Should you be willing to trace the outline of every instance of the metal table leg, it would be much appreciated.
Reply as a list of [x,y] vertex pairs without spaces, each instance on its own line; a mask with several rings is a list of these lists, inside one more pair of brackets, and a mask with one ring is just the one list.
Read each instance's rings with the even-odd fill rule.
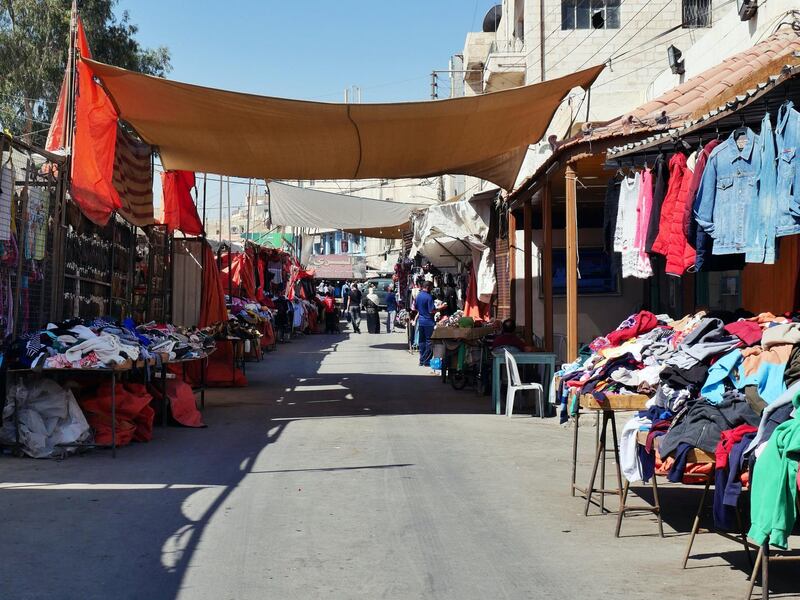
[[167,387],[167,367],[166,363],[162,362],[161,370],[162,388],[162,426],[166,427],[168,424],[168,411],[169,403]]
[[112,425],[111,429],[112,445],[112,458],[116,458],[116,373],[112,368],[111,373],[111,417]]

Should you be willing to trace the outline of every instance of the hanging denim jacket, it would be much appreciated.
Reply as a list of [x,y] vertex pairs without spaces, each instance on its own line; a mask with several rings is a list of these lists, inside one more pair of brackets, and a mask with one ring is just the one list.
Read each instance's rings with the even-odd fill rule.
[[754,226],[752,219],[747,219],[748,210],[757,202],[759,176],[761,169],[761,140],[749,127],[746,131],[747,136],[743,149],[739,149],[733,135],[712,151],[705,169],[698,193],[695,215],[699,229],[709,234],[713,239],[713,254],[730,254],[745,253],[748,249],[748,241],[753,239],[757,232],[748,230]]
[[800,113],[794,109],[792,101],[786,101],[779,110],[775,130],[777,145],[777,171],[776,196],[777,202],[776,213],[776,236],[782,236],[800,233],[800,170],[796,168],[797,161],[795,157],[800,139]]
[[758,172],[758,195],[749,206],[747,211],[745,228],[747,236],[745,262],[756,263],[774,264],[776,256],[776,235],[777,211],[776,185],[777,177],[774,133],[768,111],[762,119],[760,134],[758,138],[758,147],[754,150],[759,150],[761,158],[761,166]]

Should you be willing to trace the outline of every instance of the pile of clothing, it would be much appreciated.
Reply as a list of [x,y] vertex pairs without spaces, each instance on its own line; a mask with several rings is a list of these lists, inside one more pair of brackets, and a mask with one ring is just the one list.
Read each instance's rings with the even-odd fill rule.
[[767,112],[763,117],[759,134],[746,127],[738,128],[725,139],[715,139],[693,150],[686,144],[668,159],[660,153],[652,167],[627,176],[616,175],[608,183],[604,221],[606,251],[620,253],[623,277],[649,278],[653,273],[650,258],[654,253],[666,258],[666,273],[679,276],[690,269],[700,271],[739,269],[747,262],[773,264],[776,258],[776,238],[800,233],[800,177],[795,150],[800,123],[800,114],[788,100],[779,110],[774,127]]
[[[562,366],[557,394],[564,405],[563,417],[576,410],[580,395],[591,394],[602,404],[610,394],[643,394],[649,397],[645,410],[639,411],[623,428],[620,444],[622,470],[628,481],[647,481],[655,475],[665,475],[673,482],[702,483],[715,478],[714,514],[717,527],[730,529],[735,525],[738,500],[742,490],[750,484],[753,472],[753,538],[760,541],[769,535],[776,545],[784,544],[787,521],[794,523],[797,482],[797,462],[800,457],[800,416],[798,412],[800,389],[800,315],[794,313],[777,316],[768,312],[757,315],[700,312],[677,321],[644,311],[627,318],[616,330],[593,341],[574,363]],[[689,459],[697,448],[715,457],[714,462],[692,463]],[[770,532],[770,524],[776,524],[778,532]]]
[[51,323],[43,330],[23,335],[12,343],[9,359],[12,368],[52,369],[63,368],[77,368],[86,369],[118,367],[141,360],[146,363],[185,358],[200,357],[214,347],[213,339],[201,331],[178,328],[172,325],[151,323],[137,326],[129,319],[121,323],[108,319],[91,320],[71,319],[58,323]]

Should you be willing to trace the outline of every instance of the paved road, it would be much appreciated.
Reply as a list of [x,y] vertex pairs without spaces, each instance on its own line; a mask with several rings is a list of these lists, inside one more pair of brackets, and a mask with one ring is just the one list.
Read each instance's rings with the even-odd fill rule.
[[[208,429],[156,428],[154,441],[122,449],[115,461],[104,451],[60,462],[0,459],[0,599],[122,599],[239,600],[375,599],[688,598],[735,598],[744,593],[743,556],[736,545],[711,534],[699,539],[691,570],[678,569],[692,512],[700,490],[664,490],[662,500],[668,507],[668,539],[658,539],[650,516],[627,518],[623,539],[614,539],[612,517],[582,517],[582,503],[567,494],[571,433],[554,422],[522,416],[509,420],[488,413],[489,401],[469,392],[456,392],[416,365],[416,359],[403,350],[405,335],[310,336],[291,342],[248,369],[250,388],[210,392],[205,416]],[[587,439],[581,467],[585,473],[591,448]]]

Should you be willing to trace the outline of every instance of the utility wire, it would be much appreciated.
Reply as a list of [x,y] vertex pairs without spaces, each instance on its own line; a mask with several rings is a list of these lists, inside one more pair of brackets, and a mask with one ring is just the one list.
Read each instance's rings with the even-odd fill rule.
[[[630,23],[634,22],[636,18],[653,0],[647,0],[629,21],[628,21],[608,40],[578,68],[581,69],[587,64],[596,56],[624,30]],[[673,4],[673,0],[667,0],[667,1],[658,12],[654,15],[653,20],[668,6]],[[628,39],[632,40],[636,33]],[[637,33],[644,31],[641,28]]]

